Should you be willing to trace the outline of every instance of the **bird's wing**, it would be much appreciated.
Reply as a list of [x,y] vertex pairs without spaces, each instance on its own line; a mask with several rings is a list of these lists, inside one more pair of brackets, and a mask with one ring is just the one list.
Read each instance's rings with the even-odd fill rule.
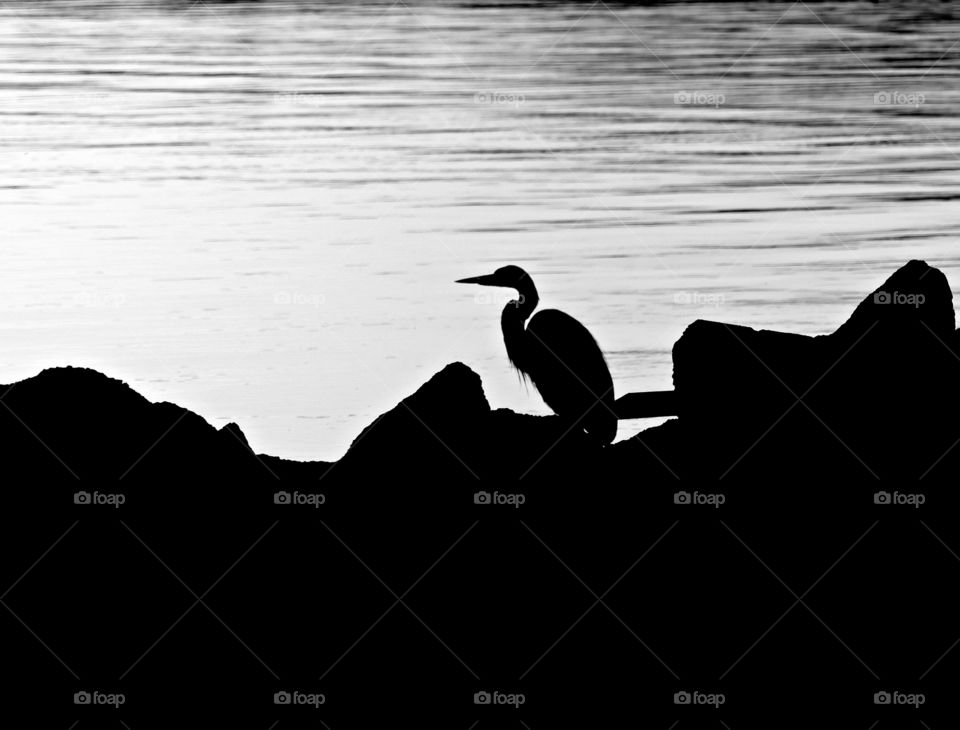
[[608,443],[616,436],[617,418],[614,412],[614,393],[612,379],[600,347],[587,329],[574,318],[558,310],[547,309],[536,313],[529,322],[526,331],[528,366],[529,375],[547,404],[559,415],[576,419],[582,418],[580,424],[589,432]]

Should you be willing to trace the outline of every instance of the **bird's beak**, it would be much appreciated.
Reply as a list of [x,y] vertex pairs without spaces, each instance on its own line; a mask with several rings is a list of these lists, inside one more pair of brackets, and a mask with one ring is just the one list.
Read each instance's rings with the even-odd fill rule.
[[494,274],[480,276],[467,278],[455,281],[455,283],[473,284],[477,284],[489,286],[497,286],[499,283]]

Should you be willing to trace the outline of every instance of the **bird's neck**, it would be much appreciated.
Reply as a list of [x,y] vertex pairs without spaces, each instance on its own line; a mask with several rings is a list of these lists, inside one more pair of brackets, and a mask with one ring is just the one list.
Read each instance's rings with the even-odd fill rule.
[[531,284],[530,288],[519,292],[520,296],[517,300],[510,301],[504,308],[501,318],[501,325],[508,356],[513,365],[523,372],[527,371],[523,358],[523,344],[525,332],[525,323],[539,303],[538,294]]

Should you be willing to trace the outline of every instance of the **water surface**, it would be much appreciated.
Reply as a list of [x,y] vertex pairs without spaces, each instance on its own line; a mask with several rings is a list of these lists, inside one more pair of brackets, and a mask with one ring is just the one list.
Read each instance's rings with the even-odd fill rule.
[[607,352],[618,392],[671,388],[670,346],[698,316],[819,335],[835,328],[862,296],[908,258],[923,257],[959,278],[960,23],[947,6],[775,3],[634,7],[597,3],[478,7],[452,3],[6,3],[0,6],[0,238],[0,383],[20,379],[52,364],[88,365],[125,379],[150,398],[172,400],[198,411],[216,425],[238,421],[257,451],[304,459],[337,458],[361,428],[449,361],[463,360],[482,375],[492,405],[547,412],[508,367],[499,334],[500,292],[454,285],[453,280],[515,262],[534,274],[544,306],[563,308],[589,326]]

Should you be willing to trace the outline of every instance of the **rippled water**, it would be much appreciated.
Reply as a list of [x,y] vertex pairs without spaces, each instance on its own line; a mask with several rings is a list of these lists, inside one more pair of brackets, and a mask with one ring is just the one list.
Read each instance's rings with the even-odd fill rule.
[[671,388],[670,347],[688,323],[699,316],[816,334],[834,329],[858,299],[909,257],[923,257],[959,277],[960,177],[960,24],[948,6],[778,3],[635,7],[594,3],[507,7],[428,3],[7,3],[0,5],[0,231],[0,382],[11,382],[52,364],[85,364],[122,377],[150,398],[173,400],[199,411],[216,424],[238,421],[257,450],[296,458],[336,458],[364,425],[448,361],[464,360],[482,374],[492,404],[545,413],[535,392],[526,392],[508,367],[499,334],[500,292],[454,285],[453,280],[517,262],[534,274],[544,305],[563,308],[590,326],[608,353],[618,392]]

